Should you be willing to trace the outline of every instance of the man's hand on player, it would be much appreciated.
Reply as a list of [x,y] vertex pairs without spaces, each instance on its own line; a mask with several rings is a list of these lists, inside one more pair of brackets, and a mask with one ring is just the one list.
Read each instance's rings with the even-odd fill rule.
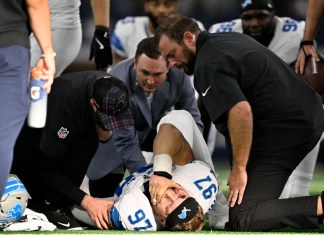
[[80,205],[86,209],[89,216],[96,226],[100,229],[106,229],[106,230],[110,228],[109,224],[109,220],[108,213],[110,209],[114,204],[114,201],[107,200],[103,199],[96,199],[90,196],[91,195],[86,195],[82,201]]

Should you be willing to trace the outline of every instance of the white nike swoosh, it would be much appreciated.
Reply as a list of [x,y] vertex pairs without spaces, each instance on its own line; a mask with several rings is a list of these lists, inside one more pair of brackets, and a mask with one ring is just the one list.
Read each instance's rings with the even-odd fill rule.
[[210,85],[205,92],[202,92],[202,96],[206,96],[206,95],[208,91],[211,87]]
[[65,223],[57,222],[59,224],[65,227],[70,227],[70,223],[66,223],[65,225]]
[[102,43],[96,38],[95,39],[96,41],[99,45],[100,46],[99,49],[102,49],[100,50],[104,49],[104,47]]

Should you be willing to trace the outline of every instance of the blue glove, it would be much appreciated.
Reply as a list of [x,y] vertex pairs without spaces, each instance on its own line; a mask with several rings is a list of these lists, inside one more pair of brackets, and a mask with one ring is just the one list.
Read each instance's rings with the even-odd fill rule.
[[110,65],[112,64],[112,54],[110,42],[110,38],[109,29],[108,27],[101,26],[97,26],[96,25],[94,34],[91,45],[90,52],[89,60],[91,61],[94,58],[97,70],[101,70],[105,69]]

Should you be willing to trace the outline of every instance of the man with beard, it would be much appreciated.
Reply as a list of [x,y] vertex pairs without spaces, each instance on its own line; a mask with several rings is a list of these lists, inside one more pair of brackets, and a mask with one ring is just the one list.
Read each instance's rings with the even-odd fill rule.
[[19,146],[16,146],[16,151],[20,151],[20,154],[15,154],[15,160],[20,167],[19,173],[27,189],[31,194],[32,200],[39,199],[33,203],[39,206],[38,212],[44,213],[49,221],[56,225],[58,229],[81,229],[81,225],[72,216],[69,207],[74,204],[82,206],[87,212],[98,228],[107,228],[107,209],[111,203],[96,199],[79,189],[89,164],[97,149],[99,142],[108,142],[112,136],[112,132],[130,127],[134,125],[129,103],[128,91],[124,83],[104,72],[98,71],[85,71],[61,75],[52,86],[52,90],[48,98],[48,110],[46,124],[44,128],[37,132],[23,130],[19,137]]
[[[130,103],[134,115],[136,134],[130,141],[128,139],[130,134],[125,130],[115,131],[111,141],[105,144],[100,144],[97,152],[90,164],[87,174],[90,180],[90,194],[97,197],[106,197],[114,195],[109,193],[105,185],[109,184],[111,180],[109,176],[112,172],[116,172],[116,168],[120,165],[124,166],[124,161],[133,162],[132,165],[126,162],[126,168],[132,173],[145,164],[143,152],[141,151],[152,152],[153,148],[153,142],[156,135],[157,126],[161,118],[167,113],[174,109],[177,110],[182,109],[187,111],[191,114],[200,130],[203,129],[195,95],[195,91],[189,77],[181,69],[173,68],[169,69],[169,65],[165,58],[163,58],[156,45],[153,38],[149,37],[142,40],[138,45],[134,58],[128,59],[117,64],[109,73],[114,76],[117,76],[127,85],[130,96]],[[210,213],[215,214],[213,224],[218,228],[224,228],[224,224],[228,221],[228,210],[224,193],[220,190],[217,194],[215,210]],[[134,157],[143,159],[143,162],[135,162]]]
[[[275,11],[273,3],[271,0],[242,0],[242,10],[240,19],[233,20],[228,22],[218,23],[211,26],[209,32],[213,33],[236,32],[243,33],[250,36],[263,45],[272,51],[287,63],[291,64],[296,60],[299,49],[300,43],[302,39],[305,26],[305,21],[296,21],[288,17],[279,17],[275,15]],[[303,162],[296,168],[290,177],[282,193],[281,197],[284,198],[309,195],[309,190],[313,175],[319,151],[319,143],[307,156]],[[205,131],[211,123],[205,108],[200,97],[198,102],[200,110],[202,114],[202,120],[205,126]]]
[[[161,21],[167,16],[171,14],[176,12],[178,7],[177,0],[146,0],[144,4],[144,10],[147,14],[147,16],[140,16],[136,17],[130,16],[119,20],[116,24],[115,28],[111,37],[111,44],[113,52],[114,65],[124,59],[131,58],[135,55],[136,47],[141,40],[148,37],[152,37]],[[200,22],[198,22],[202,30],[204,30],[204,25]]]
[[[323,208],[324,192],[320,195],[309,196],[285,199],[278,199],[290,175],[305,157],[318,143],[323,133],[324,127],[324,112],[320,96],[303,79],[295,73],[291,67],[270,50],[263,46],[247,35],[233,32],[229,33],[215,34],[201,31],[196,23],[192,19],[182,16],[174,15],[167,18],[160,24],[155,36],[162,55],[167,58],[171,66],[183,67],[195,60],[194,66],[189,70],[194,72],[194,84],[197,91],[202,97],[211,119],[217,129],[224,135],[230,156],[231,170],[228,179],[228,189],[227,202],[230,207],[229,228],[233,230],[244,231],[264,231],[289,226],[295,228],[319,228],[319,224],[323,224]],[[159,192],[160,198],[164,192]]]

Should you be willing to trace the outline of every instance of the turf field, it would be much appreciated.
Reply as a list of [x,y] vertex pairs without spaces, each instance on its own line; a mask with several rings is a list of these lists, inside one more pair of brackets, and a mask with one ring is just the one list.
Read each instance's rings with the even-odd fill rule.
[[[296,234],[301,235],[324,234],[324,226],[322,226],[321,230],[295,230],[288,228],[278,230],[274,230],[269,232],[236,232],[214,231],[209,230],[207,221],[206,225],[202,231],[198,232],[200,234],[212,234],[223,235],[221,234],[230,235],[234,234],[237,235],[243,234],[244,235],[269,235],[267,234],[276,235],[291,235]],[[0,232],[0,234],[47,234],[45,235],[52,234],[112,234],[153,234],[172,234],[176,235],[185,234],[197,234],[190,232],[167,232],[163,231],[155,232],[141,232],[119,231],[105,231],[95,230],[73,231],[58,230],[51,232],[18,232]],[[314,176],[310,191],[311,194],[316,195],[320,192],[324,190],[324,165],[318,164],[316,167]],[[226,194],[227,189],[226,185],[226,181],[228,174],[229,170],[228,166],[226,162],[218,165],[217,170],[221,178],[222,182],[222,188]]]

